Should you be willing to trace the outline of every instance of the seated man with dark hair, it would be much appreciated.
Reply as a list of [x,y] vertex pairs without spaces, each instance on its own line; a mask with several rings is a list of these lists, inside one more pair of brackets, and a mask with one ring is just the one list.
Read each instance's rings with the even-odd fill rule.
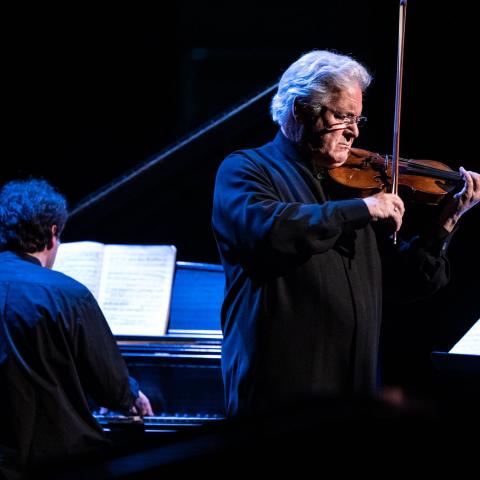
[[59,243],[59,238],[67,219],[66,200],[44,180],[12,181],[0,189],[0,383],[2,391],[0,398],[0,473],[15,479],[14,474],[51,461],[99,451],[110,444],[91,412],[87,398],[91,397],[100,405],[113,409],[149,415],[153,414],[148,398],[140,392],[135,381],[129,377],[126,365],[105,319],[95,299],[85,286],[62,273],[52,270]]

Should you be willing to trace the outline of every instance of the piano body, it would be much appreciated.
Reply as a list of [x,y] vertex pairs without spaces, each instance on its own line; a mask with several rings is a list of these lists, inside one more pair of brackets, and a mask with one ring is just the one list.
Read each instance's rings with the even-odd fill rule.
[[117,342],[129,369],[130,375],[138,381],[141,389],[151,401],[155,417],[126,417],[114,412],[103,414],[95,412],[96,417],[107,432],[117,433],[138,427],[145,432],[168,432],[182,430],[220,420],[224,418],[224,398],[220,364],[222,336],[220,326],[220,311],[223,298],[224,286],[223,268],[219,265],[201,263],[177,262],[173,285],[169,324],[166,335],[159,337],[117,337]]
[[117,338],[120,349],[127,363],[131,375],[138,380],[141,390],[150,398],[156,417],[144,417],[143,423],[134,418],[94,413],[106,431],[140,423],[144,431],[172,431],[224,419],[224,398],[220,361],[221,343],[220,312],[224,294],[224,269],[218,264],[218,253],[211,227],[211,209],[215,178],[218,166],[228,153],[245,146],[244,135],[257,146],[270,140],[276,132],[276,127],[267,121],[271,95],[276,88],[275,83],[216,119],[201,126],[190,135],[171,145],[85,198],[71,210],[62,239],[67,242],[89,239],[108,244],[156,244],[175,245],[183,258],[196,258],[209,263],[177,262],[173,288],[169,327],[166,335],[160,338]]

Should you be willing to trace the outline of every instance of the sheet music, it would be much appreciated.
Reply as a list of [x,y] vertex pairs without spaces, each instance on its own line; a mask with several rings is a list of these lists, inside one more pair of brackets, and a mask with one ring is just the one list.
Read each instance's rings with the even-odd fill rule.
[[61,272],[75,279],[85,285],[98,301],[100,286],[100,282],[104,245],[97,242],[85,241],[83,242],[74,242],[62,244],[59,246],[53,269]]
[[450,351],[449,353],[462,354],[476,355],[480,355],[480,318],[467,332],[460,340]]
[[157,336],[166,334],[169,313],[172,287],[176,256],[176,247],[169,245],[134,246],[130,245],[105,245],[102,275],[100,285],[99,302],[112,330],[115,335],[144,336]]

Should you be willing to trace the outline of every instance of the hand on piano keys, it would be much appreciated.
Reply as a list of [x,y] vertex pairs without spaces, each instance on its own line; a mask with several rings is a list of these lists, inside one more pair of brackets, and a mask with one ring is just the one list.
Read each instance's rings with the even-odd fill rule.
[[140,415],[141,416],[155,416],[153,411],[148,397],[139,390],[139,395],[135,401],[134,405],[131,409],[131,413]]

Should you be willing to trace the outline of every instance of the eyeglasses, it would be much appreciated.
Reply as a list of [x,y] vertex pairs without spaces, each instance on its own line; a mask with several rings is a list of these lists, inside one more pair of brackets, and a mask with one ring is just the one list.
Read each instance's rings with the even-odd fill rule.
[[[338,120],[340,124],[348,125],[347,126],[355,124],[359,127],[363,126],[367,122],[367,117],[363,116],[357,116],[345,114],[341,114],[341,113],[327,106],[322,106],[322,110],[328,110],[333,114],[334,118]],[[338,124],[334,124],[333,126]]]

